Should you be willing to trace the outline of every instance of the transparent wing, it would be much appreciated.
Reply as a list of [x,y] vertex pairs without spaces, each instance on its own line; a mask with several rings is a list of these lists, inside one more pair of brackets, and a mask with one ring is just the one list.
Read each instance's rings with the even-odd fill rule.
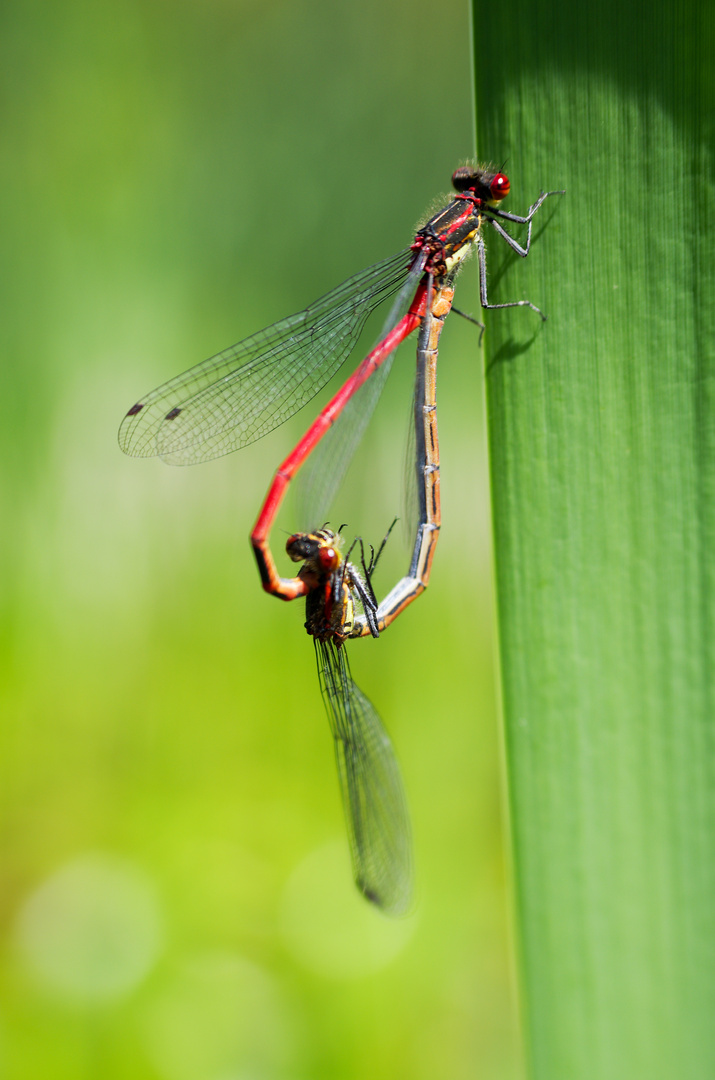
[[352,680],[344,647],[316,640],[316,653],[321,687],[335,741],[336,757],[356,884],[366,898],[391,915],[403,915],[410,906],[412,891],[411,832],[405,796],[399,769],[390,740],[374,707]]
[[350,278],[298,314],[287,317],[165,383],[138,402],[129,411],[119,429],[119,445],[130,456],[159,456],[171,464],[188,464],[214,459],[255,441],[288,419],[314,396],[348,357],[372,309],[403,286],[415,256],[409,248]]
[[[368,425],[389,375],[396,350],[387,357],[376,371],[349,401],[342,413],[311,455],[299,478],[299,519],[307,529],[312,529],[329,517],[328,511]],[[378,340],[382,340],[407,312],[424,271],[424,254],[415,260],[386,320]]]

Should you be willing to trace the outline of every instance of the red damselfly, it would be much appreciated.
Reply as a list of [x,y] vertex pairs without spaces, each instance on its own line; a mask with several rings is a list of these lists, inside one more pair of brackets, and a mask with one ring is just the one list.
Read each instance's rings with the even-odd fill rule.
[[[452,179],[457,194],[418,231],[410,247],[355,275],[298,314],[285,318],[163,384],[132,406],[119,428],[119,443],[124,452],[133,456],[158,456],[171,464],[189,464],[214,459],[255,441],[288,419],[318,392],[348,357],[370,313],[384,300],[399,293],[380,341],[388,356],[418,326],[425,302],[425,275],[449,266],[451,249],[476,242],[480,277],[480,302],[485,309],[528,306],[544,319],[544,314],[527,299],[495,304],[488,302],[483,224],[490,224],[518,255],[526,256],[530,250],[532,219],[547,197],[558,192],[542,193],[524,216],[507,213],[498,206],[509,192],[509,181],[503,173],[487,168],[468,166],[457,169]],[[503,221],[527,226],[526,242],[523,246],[506,231]],[[372,403],[365,401],[352,426],[359,432],[366,424]],[[346,439],[349,453],[357,439]],[[342,470],[334,469],[333,487]]]
[[392,745],[375,708],[353,680],[344,642],[354,631],[359,606],[362,616],[377,637],[376,613],[378,608],[371,579],[377,562],[376,557],[367,568],[363,554],[363,575],[349,559],[350,551],[344,559],[341,553],[342,537],[326,528],[310,534],[297,534],[289,538],[286,549],[292,559],[303,562],[299,577],[306,586],[306,629],[314,640],[320,685],[334,741],[337,768],[351,852],[354,879],[363,896],[390,915],[401,915],[409,908],[412,892],[412,858],[409,816],[400,773]]

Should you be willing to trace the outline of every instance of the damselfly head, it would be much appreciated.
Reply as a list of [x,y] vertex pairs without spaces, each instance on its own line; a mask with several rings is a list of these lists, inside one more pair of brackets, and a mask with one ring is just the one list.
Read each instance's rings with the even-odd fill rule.
[[473,193],[477,198],[490,203],[498,202],[509,194],[510,184],[506,175],[501,172],[472,165],[466,165],[459,168],[453,173],[452,180],[453,187],[459,192],[468,193]]
[[341,537],[330,529],[324,528],[313,533],[300,533],[291,535],[286,544],[286,551],[291,560],[296,562],[303,561],[315,572],[329,573],[337,569],[341,562],[340,550],[341,544]]

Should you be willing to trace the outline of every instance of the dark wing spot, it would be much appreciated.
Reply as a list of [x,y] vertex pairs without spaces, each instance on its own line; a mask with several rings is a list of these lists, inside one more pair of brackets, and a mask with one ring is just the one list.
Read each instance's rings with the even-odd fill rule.
[[382,899],[376,891],[365,884],[358,881],[358,887],[366,899],[377,906],[382,908]]
[[144,406],[142,403],[137,403],[131,407],[127,414],[128,417],[134,416],[138,414]]
[[179,407],[174,407],[170,412],[166,414],[165,419],[170,421],[174,419],[181,413],[182,409]]

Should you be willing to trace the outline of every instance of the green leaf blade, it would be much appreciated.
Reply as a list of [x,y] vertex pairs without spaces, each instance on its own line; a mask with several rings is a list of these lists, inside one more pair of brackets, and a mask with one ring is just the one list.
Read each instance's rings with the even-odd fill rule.
[[491,302],[528,298],[550,315],[546,326],[533,325],[523,310],[490,313],[487,335],[487,389],[502,677],[521,975],[531,1074],[541,1080],[715,1075],[711,1017],[715,1011],[715,793],[713,576],[715,572],[715,293],[709,235],[715,202],[712,178],[712,80],[706,59],[713,49],[713,20],[699,4],[677,39],[664,32],[673,19],[666,4],[654,5],[647,27],[614,5],[589,14],[551,5],[546,28],[533,7],[515,2],[500,15],[517,32],[506,40],[490,25],[480,25],[477,95],[480,157],[502,162],[513,183],[509,209],[522,213],[542,188],[566,187],[564,199],[548,201],[539,214],[531,256],[522,262],[503,252],[494,234],[488,235]]

